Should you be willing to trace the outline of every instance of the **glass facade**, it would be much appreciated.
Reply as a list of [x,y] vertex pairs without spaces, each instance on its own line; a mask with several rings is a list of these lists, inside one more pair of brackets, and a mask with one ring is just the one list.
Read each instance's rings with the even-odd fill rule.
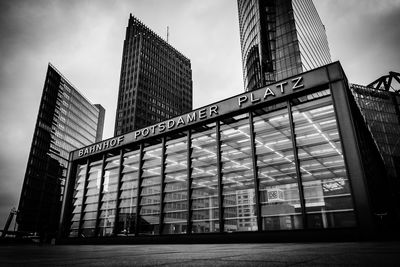
[[302,216],[298,180],[296,170],[289,118],[286,103],[283,103],[274,107],[257,110],[253,114],[264,114],[255,118],[253,125],[255,133],[256,152],[258,171],[258,175],[260,186],[260,201],[263,230],[286,230],[303,228]]
[[[392,191],[395,198],[394,200],[397,204],[400,200],[400,116],[400,96],[394,92],[381,90],[354,84],[353,83],[350,87],[359,109],[361,111],[363,118],[367,125],[369,130],[372,134],[374,142],[375,142],[384,161]],[[400,221],[400,208],[396,206],[397,214],[397,221]]]
[[93,105],[53,66],[49,63],[39,110],[21,194],[17,219],[19,231],[36,232],[42,236],[54,236],[58,226],[61,207],[61,201],[63,196],[69,157],[69,152],[101,140],[103,130],[104,110],[101,105]]
[[128,236],[130,235],[134,235],[136,230],[136,223],[137,205],[138,193],[137,195],[138,182],[140,155],[140,150],[138,146],[132,151],[130,151],[124,154],[122,165],[121,180],[121,185],[120,190],[118,210],[119,218],[117,230],[117,233]]
[[[82,237],[92,236],[96,232],[98,237],[114,234],[126,236],[223,233],[308,229],[350,228],[357,226],[357,222],[350,181],[347,170],[330,88],[321,90],[266,106],[244,111],[171,134],[165,134],[161,138],[143,142],[133,148],[121,150],[121,156],[103,154],[105,159],[77,165],[72,178],[75,182],[71,211],[73,220],[68,221],[69,237],[74,237],[78,231]],[[100,207],[88,200],[99,200]],[[121,183],[118,193],[116,185],[119,179]],[[82,185],[85,179],[87,184],[84,191]],[[118,225],[114,224],[115,215],[118,219]],[[92,212],[96,207],[98,216]],[[86,178],[82,178],[87,168]],[[83,212],[79,213],[83,202]],[[99,180],[103,174],[103,181]]]
[[322,66],[331,62],[330,55],[325,29],[311,0],[284,0],[280,1],[268,0],[238,0],[239,22],[244,82],[245,91],[250,91],[279,80]]
[[190,225],[193,233],[200,233],[219,232],[219,215],[220,209],[219,205],[218,192],[219,185],[217,176],[218,172],[217,151],[216,128],[216,124],[212,123],[200,128],[193,130],[191,137],[190,174],[190,197],[191,201],[190,220]]
[[296,135],[297,154],[304,195],[305,207],[307,223],[308,227],[313,228],[347,227],[353,226],[355,221],[353,204],[351,196],[350,187],[343,156],[342,148],[331,98],[327,96],[311,102],[307,101],[309,96],[300,99],[299,104],[293,106],[293,118],[295,135]]
[[123,50],[117,108],[114,135],[120,135],[156,123],[192,110],[192,73],[190,60],[157,35],[134,16],[130,15]]

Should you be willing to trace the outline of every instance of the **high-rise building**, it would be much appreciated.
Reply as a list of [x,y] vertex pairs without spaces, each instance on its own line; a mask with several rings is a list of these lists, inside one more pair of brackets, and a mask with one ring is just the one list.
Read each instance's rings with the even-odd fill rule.
[[325,29],[320,19],[312,0],[238,0],[239,23],[243,69],[244,85],[245,91],[250,91],[268,84],[315,68],[330,63],[331,59]]
[[117,108],[116,115],[114,135],[119,135],[147,126],[192,110],[192,77],[190,60],[183,55],[151,30],[131,14],[126,32],[126,37],[124,42]]
[[100,105],[90,103],[54,66],[49,63],[32,142],[20,199],[17,219],[19,231],[36,232],[43,236],[53,236],[58,227],[59,217],[70,151],[100,141],[102,137],[105,109]]

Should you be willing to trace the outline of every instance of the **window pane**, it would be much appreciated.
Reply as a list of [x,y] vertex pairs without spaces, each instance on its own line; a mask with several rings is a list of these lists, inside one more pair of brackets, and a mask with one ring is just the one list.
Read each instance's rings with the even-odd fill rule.
[[263,109],[255,111],[254,124],[256,153],[257,161],[261,208],[263,230],[288,230],[302,228],[302,224],[301,209],[299,197],[298,180],[294,159],[289,120],[287,113],[287,107],[282,108],[268,113]]
[[186,133],[181,137],[175,136],[175,138],[166,142],[165,165],[164,209],[164,217],[163,234],[179,234],[186,233],[187,229],[187,172],[187,136]]
[[80,165],[82,164],[78,164],[77,166],[76,179],[73,198],[73,204],[72,219],[70,229],[69,237],[77,237],[78,235],[79,224],[81,213],[82,201],[84,190],[85,177],[87,166],[86,164]]
[[191,220],[193,233],[200,233],[219,232],[218,189],[217,164],[215,123],[213,123],[194,130],[192,136],[191,152],[192,170],[191,169],[192,176],[191,191],[192,207],[191,205],[192,213]]
[[113,233],[115,217],[116,205],[117,191],[119,171],[120,159],[119,161],[120,156],[119,155],[106,159],[104,177],[102,196],[100,209],[99,236],[109,236]]
[[302,178],[306,208],[308,227],[313,228],[348,227],[355,226],[355,219],[349,184],[343,157],[341,144],[338,131],[334,110],[330,95],[322,98],[317,99],[293,106],[293,114],[300,167]]
[[82,228],[82,235],[85,237],[90,237],[94,236],[95,230],[95,225],[97,212],[99,192],[101,180],[101,176],[102,160],[90,163],[88,180],[88,184],[85,198],[84,199],[84,208]]
[[123,162],[122,166],[121,183],[121,193],[119,199],[120,200],[119,207],[119,215],[117,231],[118,234],[127,235],[129,236],[134,235],[136,227],[136,216],[137,196],[138,174],[139,165],[140,157],[140,152],[139,147],[135,147],[133,151],[124,154]]
[[143,154],[143,159],[142,176],[140,197],[139,228],[139,233],[143,234],[156,235],[159,233],[160,202],[161,176],[161,160],[162,144],[159,144],[151,146],[145,148]]
[[221,146],[222,180],[223,202],[224,231],[228,232],[237,231],[253,231],[257,230],[257,225],[255,203],[254,178],[252,164],[252,152],[250,143],[249,124],[248,113],[231,118],[225,122],[221,122],[220,134]]

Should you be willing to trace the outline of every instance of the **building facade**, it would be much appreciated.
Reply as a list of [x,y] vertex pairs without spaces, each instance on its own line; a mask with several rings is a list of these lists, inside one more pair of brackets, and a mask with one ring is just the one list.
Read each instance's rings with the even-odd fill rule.
[[[394,196],[396,200],[395,203],[400,203],[400,118],[400,96],[398,92],[352,84],[350,88],[354,96],[372,135],[384,160],[391,186],[390,191]],[[400,222],[400,207],[396,206],[397,221]]]
[[347,80],[339,63],[334,63],[249,92],[244,93],[176,117],[72,152],[60,227],[60,240],[67,242],[87,240],[134,240],[169,237],[174,241],[181,239],[192,240],[199,238],[206,240],[222,237],[224,241],[240,236],[249,242],[253,240],[270,240],[271,235],[287,236],[304,233],[316,237],[328,233],[337,235],[337,231],[347,230],[351,233],[369,234],[380,225],[375,215],[387,208],[384,166],[382,161],[348,87]]
[[331,62],[330,54],[325,29],[316,10],[312,0],[237,0],[238,6],[240,34],[244,83],[245,91],[250,91],[282,79],[322,66]]
[[49,63],[45,81],[28,161],[19,204],[17,220],[19,231],[40,233],[41,237],[45,235],[54,236],[57,230],[69,158],[69,153],[78,148],[101,141],[102,137],[104,116],[105,110],[101,105],[93,105],[79,92],[73,86],[54,66]]
[[124,43],[118,99],[116,115],[114,136],[119,135],[147,126],[192,110],[192,77],[190,60],[184,56],[152,31],[131,14],[129,20]]

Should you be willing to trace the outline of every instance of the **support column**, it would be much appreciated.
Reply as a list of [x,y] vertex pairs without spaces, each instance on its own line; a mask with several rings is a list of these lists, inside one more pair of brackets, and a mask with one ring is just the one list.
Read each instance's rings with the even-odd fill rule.
[[143,170],[142,171],[143,165],[143,155],[144,145],[142,142],[140,145],[139,161],[139,165],[137,183],[137,200],[136,211],[135,230],[135,236],[138,236],[139,232],[140,222],[140,211],[141,191],[141,186]]
[[291,132],[291,138],[294,156],[295,165],[299,194],[301,208],[302,218],[303,228],[307,228],[307,220],[305,206],[304,189],[302,183],[301,173],[300,169],[300,165],[298,157],[298,152],[295,132],[293,119],[291,105],[290,101],[287,101],[287,110],[289,119],[289,123]]
[[89,173],[90,161],[88,157],[86,164],[85,178],[83,190],[82,199],[81,209],[80,216],[79,226],[78,233],[78,237],[81,237],[82,233],[83,216],[84,210],[85,200],[87,192],[88,180]]
[[222,171],[221,152],[220,131],[220,121],[216,121],[216,134],[217,154],[217,169],[218,189],[218,198],[219,218],[219,232],[222,233],[224,232],[224,225],[223,212],[224,214],[223,205],[223,198],[222,177]]
[[166,154],[165,156],[166,150],[166,137],[162,137],[162,143],[161,167],[161,171],[160,176],[161,174],[160,181],[160,205],[159,224],[159,235],[162,235],[163,230],[164,210],[164,198],[165,178],[165,166]]
[[122,148],[120,151],[119,163],[118,176],[117,190],[115,204],[116,202],[115,211],[114,226],[113,231],[113,235],[116,236],[117,235],[119,230],[117,226],[119,221],[119,209],[120,203],[121,189],[122,171],[124,150]]
[[106,154],[103,154],[102,165],[101,169],[100,184],[99,190],[97,211],[96,215],[95,230],[94,236],[97,237],[99,234],[99,226],[101,207],[101,201],[103,194],[102,192],[103,190],[105,168]]
[[192,207],[191,209],[192,203],[192,198],[191,200],[192,194],[191,186],[192,184],[192,164],[191,157],[192,153],[191,140],[191,132],[192,131],[188,130],[187,137],[187,209],[188,213],[187,214],[187,234],[191,235],[192,229],[192,224],[191,220],[192,214]]
[[257,225],[257,229],[258,231],[262,231],[262,222],[260,197],[259,186],[258,172],[257,161],[256,151],[255,140],[255,135],[253,121],[253,116],[252,112],[249,112],[250,136],[250,142],[252,157],[253,175],[254,179],[255,201],[256,207]]

